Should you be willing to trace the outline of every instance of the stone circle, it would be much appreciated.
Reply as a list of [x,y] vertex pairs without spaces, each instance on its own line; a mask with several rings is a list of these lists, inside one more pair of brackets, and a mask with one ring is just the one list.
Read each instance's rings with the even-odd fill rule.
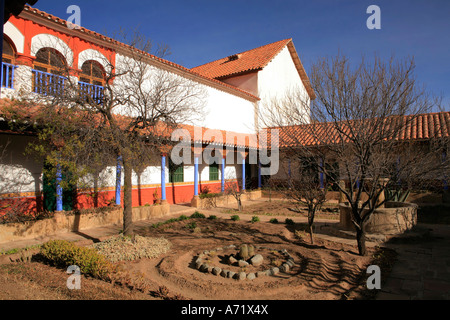
[[[253,280],[253,279],[265,276],[275,276],[280,272],[287,273],[295,266],[295,259],[288,253],[286,249],[278,250],[271,248],[260,246],[254,246],[255,251],[262,249],[272,250],[282,254],[285,260],[278,266],[267,269],[263,271],[250,272],[240,271],[237,272],[215,266],[209,265],[208,257],[217,253],[217,251],[224,251],[230,249],[239,249],[235,244],[217,248],[211,250],[206,250],[199,254],[195,262],[195,268],[201,272],[223,277],[224,278],[239,280]],[[264,258],[260,253],[252,252],[257,253],[251,256],[246,260],[239,258],[238,254],[234,255],[230,255],[225,259],[228,264],[237,266],[244,268],[250,265],[257,267],[262,265]]]

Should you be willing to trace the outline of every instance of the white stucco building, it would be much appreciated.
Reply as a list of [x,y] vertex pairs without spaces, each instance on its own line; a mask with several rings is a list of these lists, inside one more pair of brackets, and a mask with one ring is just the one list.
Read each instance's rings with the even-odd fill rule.
[[[272,99],[283,96],[287,91],[295,89],[302,93],[307,101],[314,98],[314,93],[291,39],[286,39],[230,56],[190,69],[146,53],[139,53],[154,71],[163,72],[173,77],[193,82],[205,92],[204,116],[188,126],[191,130],[202,134],[191,137],[206,145],[211,137],[204,135],[206,129],[212,129],[224,135],[221,147],[241,148],[243,153],[248,155],[249,151],[258,147],[256,136],[261,126],[258,120],[258,111]],[[69,28],[67,22],[50,14],[25,5],[23,12],[18,17],[11,17],[4,27],[3,75],[1,85],[1,99],[17,97],[20,90],[39,96],[49,94],[49,82],[55,83],[64,79],[53,73],[56,67],[53,63],[56,58],[61,61],[70,69],[70,78],[97,95],[101,95],[104,80],[101,75],[113,65],[119,71],[130,57],[126,53],[127,46],[96,32],[82,28]],[[133,195],[137,206],[152,202],[155,191],[170,203],[189,202],[193,196],[206,186],[213,192],[222,190],[225,177],[254,180],[254,187],[259,183],[257,164],[249,162],[248,158],[240,163],[220,163],[209,165],[200,160],[196,166],[193,155],[192,162],[179,167],[175,174],[170,167],[168,158],[150,165],[140,172],[134,172],[133,181],[135,188]],[[26,202],[30,210],[54,210],[55,193],[44,186],[43,161],[24,155],[26,146],[35,139],[32,133],[12,132],[3,120],[0,129],[0,145],[2,149],[0,189],[0,201],[7,203],[18,200]],[[104,199],[95,205],[104,205],[115,198],[116,203],[120,204],[120,196],[117,200],[116,169],[115,164],[106,164],[97,177],[86,177],[82,180],[92,188],[77,189],[77,201],[63,199],[67,209],[93,206],[86,196],[93,192],[94,185],[101,190]],[[116,111],[132,116],[125,107]],[[152,86],[150,79],[143,86]],[[227,134],[234,139],[226,141]],[[161,194],[164,186],[165,194]]]

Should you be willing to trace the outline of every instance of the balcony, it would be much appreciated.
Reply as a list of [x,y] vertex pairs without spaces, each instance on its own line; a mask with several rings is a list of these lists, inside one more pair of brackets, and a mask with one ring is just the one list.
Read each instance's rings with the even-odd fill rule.
[[33,92],[47,96],[55,96],[62,95],[64,90],[64,84],[67,79],[65,77],[45,72],[33,69],[32,71],[33,77]]
[[102,86],[92,84],[84,82],[79,81],[78,83],[81,96],[90,97],[95,103],[100,104],[102,103],[104,95],[103,96],[104,87]]
[[[48,96],[55,96],[62,95],[64,92],[66,77],[33,69],[32,70],[32,92]],[[102,86],[79,81],[78,86],[81,96],[86,97],[86,101],[91,99],[96,103],[100,104],[103,102],[104,92],[104,87]],[[14,77],[16,66],[10,63],[2,62],[2,68],[1,87],[4,88],[14,89]]]
[[14,89],[14,71],[16,67],[16,66],[9,63],[3,62],[2,63],[2,70],[1,87],[5,88]]

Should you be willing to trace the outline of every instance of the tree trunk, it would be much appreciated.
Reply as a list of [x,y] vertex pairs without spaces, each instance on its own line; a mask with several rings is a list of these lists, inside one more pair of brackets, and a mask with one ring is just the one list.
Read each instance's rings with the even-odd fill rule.
[[311,244],[314,244],[313,235],[313,229],[312,225],[309,225],[310,240]]
[[361,228],[357,228],[356,232],[357,242],[358,249],[359,255],[363,256],[366,255],[366,242],[364,229],[363,227]]
[[123,160],[124,178],[124,185],[123,189],[124,195],[123,223],[123,234],[127,236],[133,235],[132,207],[132,167],[126,156],[122,156]]
[[310,212],[308,216],[308,221],[310,237],[311,244],[314,244],[313,235],[313,227],[315,212],[313,211],[314,212]]

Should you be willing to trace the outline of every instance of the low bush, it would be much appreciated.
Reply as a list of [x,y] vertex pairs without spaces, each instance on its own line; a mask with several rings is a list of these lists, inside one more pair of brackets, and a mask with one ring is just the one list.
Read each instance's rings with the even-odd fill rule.
[[285,219],[285,223],[289,225],[293,225],[294,223],[295,222],[291,219],[287,218]]
[[71,265],[75,265],[79,267],[81,273],[105,280],[110,279],[112,272],[113,274],[116,270],[114,265],[106,259],[106,257],[100,254],[94,248],[81,247],[65,240],[52,240],[43,244],[41,248],[40,253],[48,262],[58,267],[66,268]]
[[205,218],[205,215],[197,211],[193,213],[190,217],[191,218]]
[[221,193],[201,193],[199,196],[200,199],[204,199],[218,197],[222,195]]
[[195,229],[197,226],[196,222],[192,222],[188,224],[187,223],[186,228],[191,229]]
[[251,223],[259,222],[260,220],[261,219],[257,216],[253,216],[251,220]]
[[216,220],[217,218],[217,216],[215,215],[211,215],[207,218],[211,220]]
[[235,221],[239,221],[240,219],[239,215],[232,215],[231,218],[231,220]]
[[275,218],[272,218],[272,220],[271,218],[269,222],[272,223],[277,224],[278,222],[279,221]]

